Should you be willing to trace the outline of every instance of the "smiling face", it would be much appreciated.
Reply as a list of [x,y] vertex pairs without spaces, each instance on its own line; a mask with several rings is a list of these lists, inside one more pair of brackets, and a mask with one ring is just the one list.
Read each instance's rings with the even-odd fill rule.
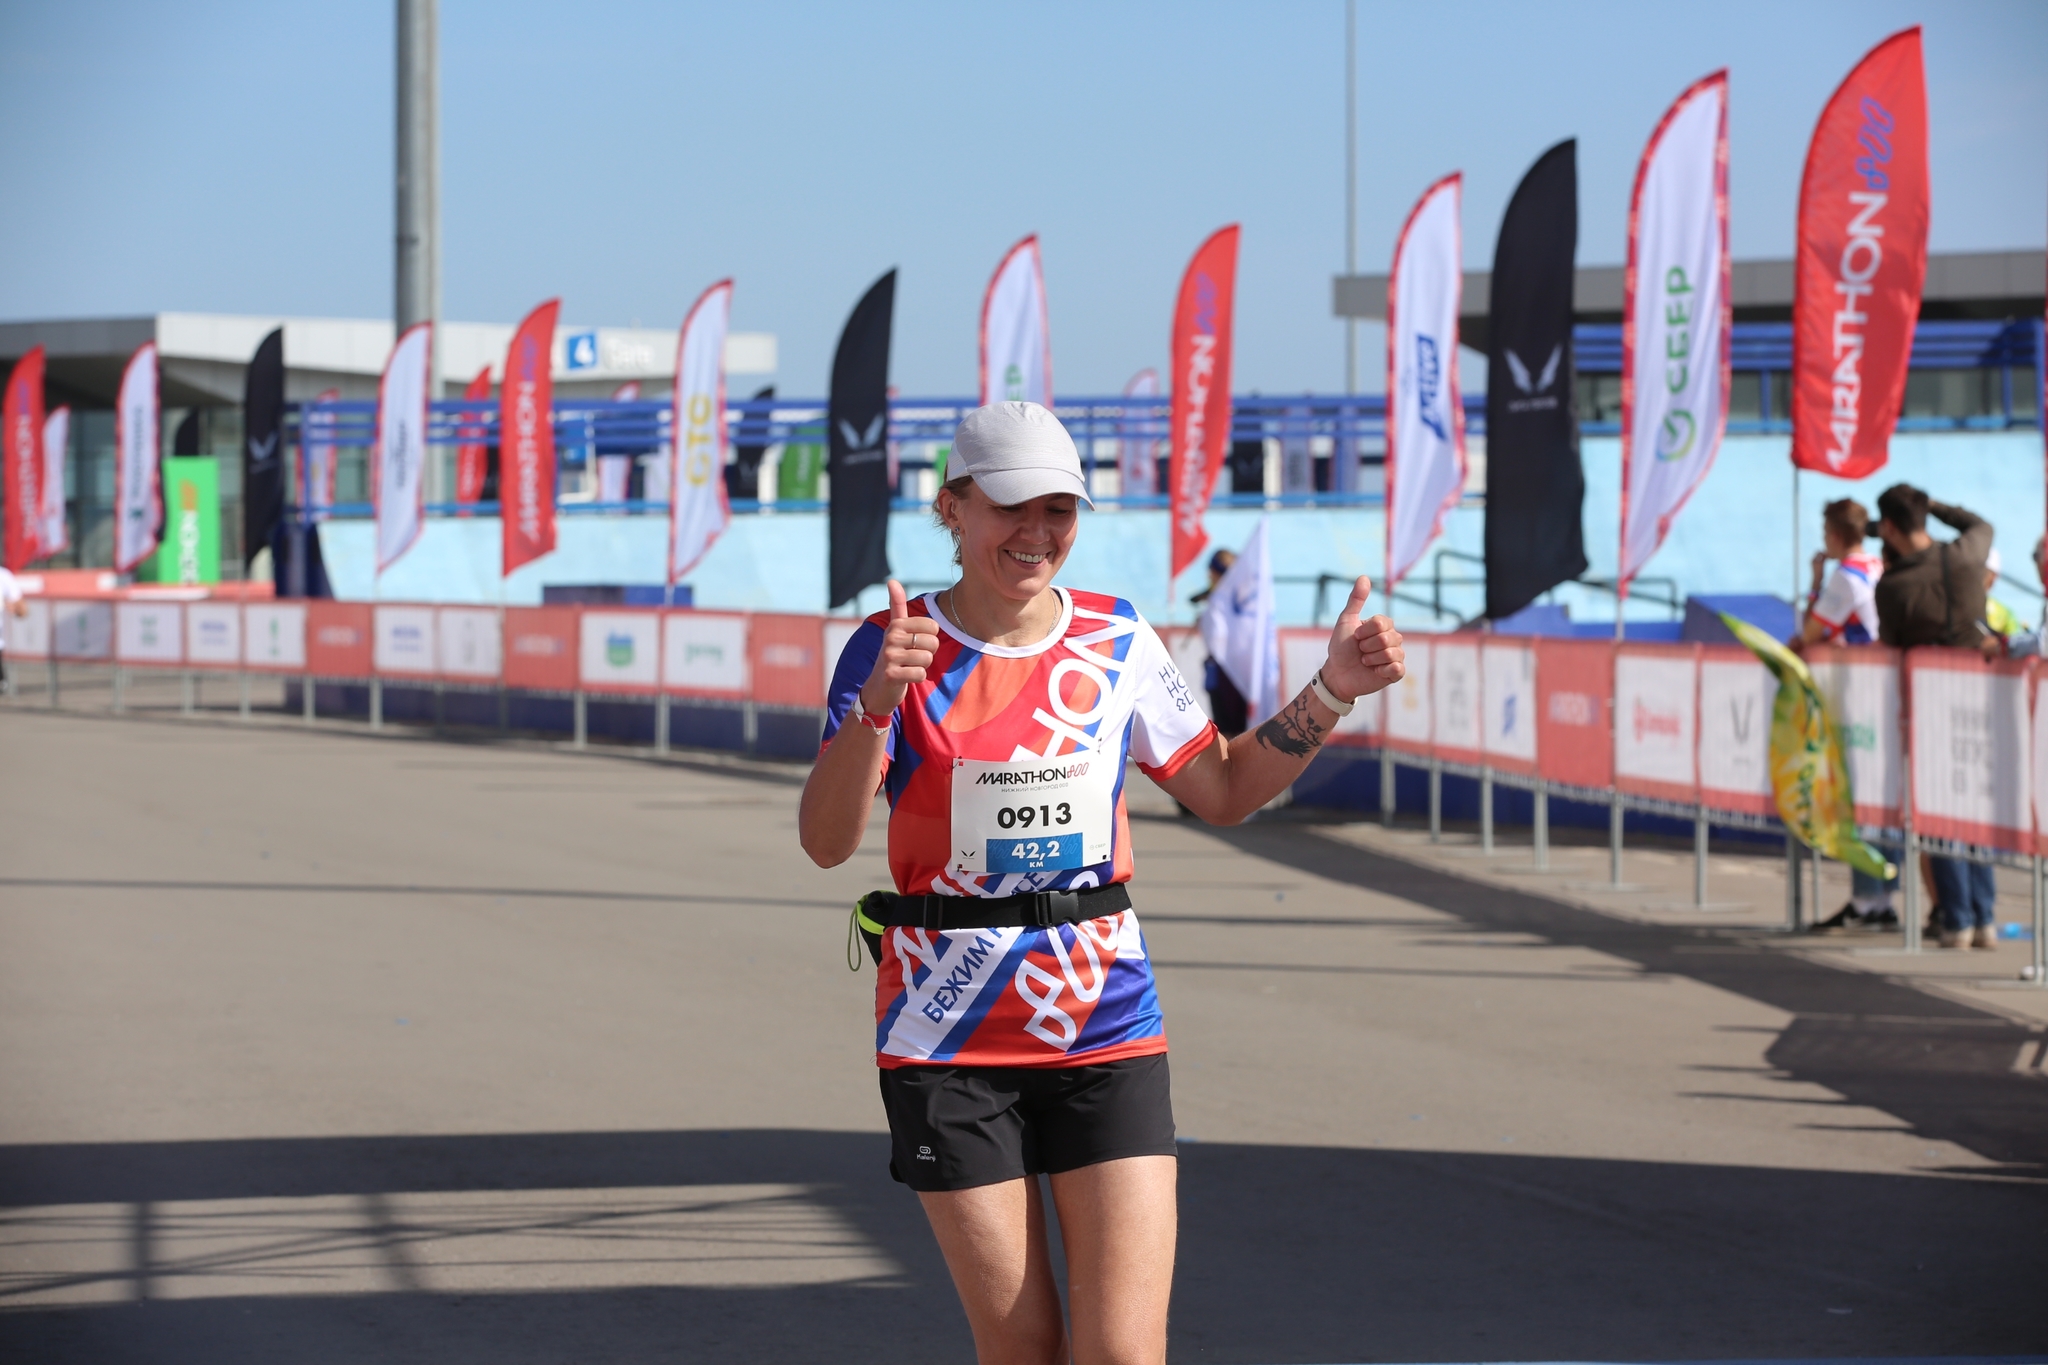
[[963,578],[1010,601],[1024,604],[1045,593],[1073,546],[1078,530],[1078,500],[1070,494],[1051,493],[1011,507],[995,504],[971,480],[957,493],[951,485],[941,489],[936,500],[939,518],[957,537]]

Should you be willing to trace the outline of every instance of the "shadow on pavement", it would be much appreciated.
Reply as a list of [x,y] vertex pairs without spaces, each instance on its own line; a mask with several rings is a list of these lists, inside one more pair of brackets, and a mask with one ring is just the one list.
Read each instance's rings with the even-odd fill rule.
[[[971,1359],[966,1329],[914,1199],[885,1176],[886,1139],[871,1133],[773,1130],[288,1139],[0,1148],[0,1355],[10,1359],[175,1362],[463,1362],[869,1360],[904,1363]],[[1173,1329],[1175,1358],[1232,1361],[1679,1359],[2013,1354],[2038,1346],[2048,1322],[2041,1297],[2048,1191],[2031,1183],[1487,1155],[1188,1143],[1182,1148],[1183,1226]],[[618,1254],[619,1225],[575,1214],[574,1204],[616,1212],[606,1193],[654,1190],[680,1206],[691,1189],[797,1189],[757,1207],[722,1194],[720,1236],[762,1246],[789,1229],[847,1260],[849,1276],[812,1283],[677,1284]],[[474,1222],[436,1226],[419,1208],[469,1209],[479,1202],[546,1211],[527,1229],[553,1251],[522,1263],[518,1288],[461,1291],[436,1282],[431,1240],[475,1234]],[[226,1233],[234,1216],[274,1218],[335,1206],[355,1211],[351,1243],[388,1263],[356,1267],[378,1281],[366,1292],[324,1292],[288,1273],[292,1257],[320,1256],[315,1226],[263,1242],[257,1265],[241,1265]],[[97,1275],[76,1243],[37,1245],[38,1228],[60,1225],[106,1242]],[[820,1212],[802,1227],[759,1211],[793,1199]],[[35,1306],[53,1293],[88,1294],[97,1302]],[[613,1283],[589,1273],[607,1255]]]

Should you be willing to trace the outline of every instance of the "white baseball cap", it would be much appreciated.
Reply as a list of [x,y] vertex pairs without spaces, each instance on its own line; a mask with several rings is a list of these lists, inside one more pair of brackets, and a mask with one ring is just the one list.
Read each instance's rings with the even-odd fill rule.
[[991,501],[1004,506],[1013,506],[1047,494],[1068,494],[1091,506],[1076,447],[1069,433],[1052,412],[1033,402],[1012,400],[980,407],[967,414],[957,427],[946,473],[949,479],[970,475]]

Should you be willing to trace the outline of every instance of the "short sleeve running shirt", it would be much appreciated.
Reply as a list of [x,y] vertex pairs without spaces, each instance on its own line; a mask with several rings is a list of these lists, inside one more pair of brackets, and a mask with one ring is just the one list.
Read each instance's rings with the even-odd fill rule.
[[1878,639],[1878,623],[1874,592],[1883,569],[1881,557],[1858,550],[1850,552],[1839,563],[1812,604],[1810,615],[1824,627],[1822,639],[1830,643],[1869,644]]
[[[912,614],[933,617],[942,632],[928,680],[910,688],[887,737],[883,786],[891,807],[887,859],[898,892],[996,898],[1036,890],[1078,889],[1129,881],[1133,868],[1123,783],[1127,758],[1153,777],[1170,778],[1213,742],[1216,733],[1159,637],[1126,600],[1057,588],[1062,614],[1044,641],[1024,648],[989,645],[959,632],[927,595],[909,603]],[[877,1061],[883,1068],[917,1064],[1075,1066],[1167,1051],[1163,1023],[1137,912],[1130,910],[1077,924],[936,932],[898,927],[886,931],[877,988]],[[878,612],[849,638],[830,683],[824,744],[831,744],[878,657],[888,616]]]

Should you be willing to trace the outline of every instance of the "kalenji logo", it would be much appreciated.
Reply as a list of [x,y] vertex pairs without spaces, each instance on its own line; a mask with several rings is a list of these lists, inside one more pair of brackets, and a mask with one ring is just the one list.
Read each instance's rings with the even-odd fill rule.
[[1635,737],[1639,744],[1649,737],[1654,736],[1676,741],[1681,735],[1681,720],[1677,712],[1657,712],[1646,707],[1641,698],[1634,700],[1632,721]]

